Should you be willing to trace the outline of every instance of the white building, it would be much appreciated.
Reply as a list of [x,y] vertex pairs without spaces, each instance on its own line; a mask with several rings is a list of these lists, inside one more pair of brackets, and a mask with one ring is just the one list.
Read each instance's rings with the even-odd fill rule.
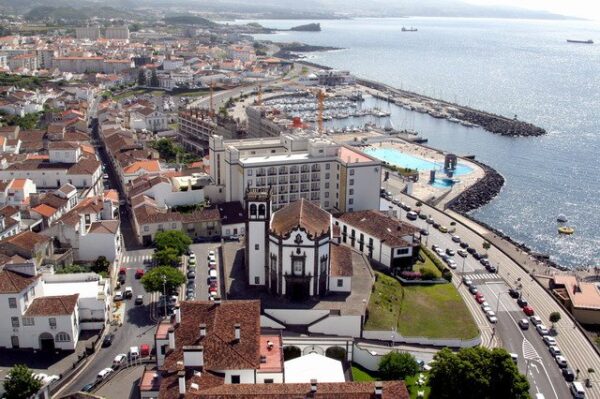
[[130,34],[128,26],[116,26],[114,27],[107,27],[105,31],[105,38],[111,40],[129,40],[130,36]]
[[204,188],[210,184],[210,175],[195,173],[189,176],[170,177],[164,176],[141,176],[134,180],[127,186],[127,190],[133,202],[137,202],[136,197],[143,195],[152,198],[158,207],[171,207],[200,204],[204,202],[206,194]]
[[325,137],[300,131],[273,138],[234,140],[225,140],[220,136],[212,136],[209,141],[210,159],[210,172],[216,184],[225,186],[225,201],[243,201],[246,188],[264,188],[271,187],[272,202],[274,211],[302,198],[317,204],[324,209],[345,212],[379,208],[379,196],[381,169],[380,161],[348,146],[338,144]]
[[412,265],[414,257],[418,255],[420,241],[415,238],[420,229],[410,224],[384,214],[375,210],[366,210],[339,215],[333,222],[340,227],[341,235],[341,242],[366,255],[370,259],[389,268],[393,268]]
[[30,195],[37,192],[35,183],[30,179],[12,179],[5,181],[0,181],[0,205],[10,205],[18,207],[24,207],[29,198]]
[[80,40],[84,39],[95,40],[99,39],[100,37],[100,31],[99,27],[95,26],[97,27],[77,27],[75,28],[76,38]]
[[302,301],[310,297],[320,297],[330,291],[351,292],[352,260],[350,250],[333,242],[332,215],[310,202],[302,199],[285,206],[272,215],[269,190],[247,189],[246,202],[247,221],[246,230],[246,261],[249,286],[264,286],[272,295],[283,296],[295,301]]

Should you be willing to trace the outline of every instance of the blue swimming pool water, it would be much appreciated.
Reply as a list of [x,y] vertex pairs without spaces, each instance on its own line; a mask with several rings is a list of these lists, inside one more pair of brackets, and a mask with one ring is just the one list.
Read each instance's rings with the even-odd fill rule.
[[[363,151],[381,160],[400,167],[415,169],[421,171],[434,169],[440,171],[443,167],[443,163],[438,163],[426,160],[422,158],[410,155],[393,148],[368,148]],[[458,163],[454,176],[458,176],[470,174],[473,170],[472,168],[464,164]],[[450,187],[447,184],[444,188]]]
[[436,178],[432,184],[431,182],[431,186],[442,189],[446,189],[450,188],[455,184],[452,179],[442,178],[443,179],[437,178]]

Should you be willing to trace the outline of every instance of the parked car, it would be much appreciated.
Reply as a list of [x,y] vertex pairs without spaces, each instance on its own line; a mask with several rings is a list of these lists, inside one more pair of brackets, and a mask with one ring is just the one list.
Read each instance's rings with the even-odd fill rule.
[[418,219],[425,220],[429,217],[425,214],[426,213],[420,212],[418,216],[420,218]]
[[567,360],[564,356],[560,355],[556,355],[558,356],[555,356],[555,360],[559,368],[566,368],[567,366]]
[[432,224],[433,227],[437,229],[439,229],[440,225],[440,224],[434,221]]
[[523,312],[528,316],[533,316],[534,314],[534,309],[530,306],[524,306],[523,308]]
[[208,265],[209,269],[216,269],[217,265],[216,262],[209,262]]
[[491,308],[488,302],[486,301],[485,301],[480,304],[483,311],[485,312],[487,310],[491,310]]
[[453,237],[452,235],[452,241],[457,243],[461,243],[461,239],[458,235],[454,235]]
[[118,354],[114,359],[112,364],[112,368],[114,369],[117,369],[127,364],[127,354]]
[[562,374],[564,378],[567,382],[573,382],[575,378],[575,374],[574,374],[573,370],[568,367],[562,369]]
[[517,300],[517,302],[518,306],[522,308],[526,306],[528,306],[528,304],[527,300],[522,297],[519,297]]
[[110,376],[114,371],[112,368],[104,368],[98,374],[96,378],[98,382],[104,380]]
[[479,254],[479,253],[475,251],[475,252],[472,253],[473,258],[477,260],[480,260],[481,258],[481,254]]
[[471,254],[473,254],[477,252],[475,248],[469,247],[467,249],[466,247],[467,252]]
[[102,347],[107,347],[111,346],[112,342],[114,338],[114,334],[110,333],[106,335],[105,336],[102,343]]
[[122,301],[123,299],[123,293],[120,291],[116,291],[113,297],[113,301]]
[[447,248],[445,252],[446,252],[446,254],[450,256],[454,256],[455,255],[455,251],[452,249],[451,248]]
[[536,324],[536,329],[539,334],[543,336],[548,334],[549,332],[547,327],[543,324],[538,324],[537,326]]
[[210,257],[215,257],[216,255],[215,251],[213,250],[209,250],[208,253],[209,261],[210,259]]
[[429,234],[429,232],[425,229],[421,229],[420,232],[419,232],[421,236],[428,236]]
[[439,231],[443,233],[447,233],[448,232],[448,228],[444,226],[442,226],[440,225],[438,229]]
[[530,318],[529,318],[532,324],[536,326],[539,324],[543,323],[542,322],[541,318],[538,316],[532,315],[534,316],[530,316]]
[[518,354],[514,353],[510,353],[511,358],[515,364],[518,364],[518,358],[519,358]]
[[417,220],[418,216],[418,214],[417,213],[413,211],[408,211],[406,215],[407,219],[414,221]]
[[481,304],[484,302],[485,302],[485,298],[482,296],[478,297],[475,298],[478,303]]
[[480,264],[485,267],[488,267],[490,264],[489,260],[486,258],[481,258],[480,260]]
[[561,351],[558,346],[554,345],[553,345],[549,347],[549,351],[552,356],[555,357],[562,354]]
[[477,287],[473,285],[472,284],[469,288],[470,293],[472,294],[476,294],[478,291]]
[[143,295],[137,295],[136,299],[135,300],[135,305],[142,305],[143,303]]
[[432,223],[433,225],[434,221],[432,218],[428,218],[426,221],[426,223],[431,225]]
[[459,256],[460,256],[464,258],[466,258],[468,255],[467,251],[466,251],[462,249],[461,249],[456,252]]
[[84,385],[81,390],[83,392],[91,392],[95,386],[97,384],[93,383],[89,383],[85,385]]
[[118,274],[121,275],[127,274],[126,273],[126,268],[124,267],[120,267],[119,270]]
[[212,281],[216,281],[218,277],[218,273],[217,273],[216,269],[210,269],[209,272],[209,279]]
[[491,273],[497,273],[497,267],[491,264],[486,267],[486,269]]
[[451,269],[456,269],[457,267],[457,266],[456,262],[452,259],[448,259],[446,262]]
[[191,280],[195,279],[196,275],[194,271],[190,271],[187,273],[187,277],[190,281]]
[[467,276],[463,276],[462,281],[466,286],[468,286],[472,285],[472,280],[470,280]]
[[464,242],[462,242],[458,245],[460,245],[460,247],[466,250],[470,247],[469,246],[468,243]]
[[123,293],[123,297],[126,299],[131,299],[133,296],[133,290],[131,286],[127,286],[124,291]]
[[148,357],[150,354],[150,346],[147,344],[141,344],[140,347],[140,353],[141,357]]
[[574,399],[584,399],[585,397],[585,391],[582,384],[577,381],[575,381],[570,384],[570,390],[572,395]]
[[140,353],[139,352],[139,347],[135,346],[131,346],[133,347],[130,347],[128,355],[130,360],[135,360],[135,359],[139,358]]
[[543,338],[544,343],[549,346],[557,345],[557,343],[554,337],[548,336],[550,335],[545,335]]
[[510,288],[508,292],[510,297],[514,298],[518,298],[520,294],[519,295],[519,291],[513,288]]
[[486,316],[488,319],[490,323],[495,323],[497,322],[497,318],[495,312],[490,310],[486,312]]
[[136,279],[140,279],[144,274],[144,270],[140,268],[138,268],[137,270],[136,268],[135,277]]

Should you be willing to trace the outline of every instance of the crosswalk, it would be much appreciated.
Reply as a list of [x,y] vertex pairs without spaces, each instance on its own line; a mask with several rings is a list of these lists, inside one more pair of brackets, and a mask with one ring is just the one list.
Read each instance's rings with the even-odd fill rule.
[[146,254],[144,255],[126,255],[122,257],[121,263],[124,264],[137,262],[138,263],[142,263],[148,261],[152,259],[152,254]]
[[465,274],[464,276],[469,279],[472,280],[486,280],[501,281],[502,279],[495,274],[487,273],[479,273],[475,274]]
[[540,356],[535,349],[531,343],[525,338],[522,343],[522,349],[523,355],[525,360],[535,360],[540,359]]

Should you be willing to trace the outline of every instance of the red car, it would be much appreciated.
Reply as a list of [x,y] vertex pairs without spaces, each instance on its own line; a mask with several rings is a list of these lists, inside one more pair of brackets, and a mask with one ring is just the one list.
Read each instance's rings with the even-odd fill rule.
[[150,348],[148,344],[141,344],[140,347],[140,353],[141,357],[148,357],[150,354]]
[[135,277],[136,279],[140,279],[144,274],[144,270],[139,268],[138,268],[135,273]]
[[476,301],[480,304],[486,301],[485,300],[485,299],[483,295],[479,296],[477,296],[475,297]]
[[118,275],[119,274],[126,274],[126,268],[124,267],[120,267]]
[[534,315],[534,309],[530,306],[525,306],[524,308],[523,306],[523,311],[527,316],[531,316]]

